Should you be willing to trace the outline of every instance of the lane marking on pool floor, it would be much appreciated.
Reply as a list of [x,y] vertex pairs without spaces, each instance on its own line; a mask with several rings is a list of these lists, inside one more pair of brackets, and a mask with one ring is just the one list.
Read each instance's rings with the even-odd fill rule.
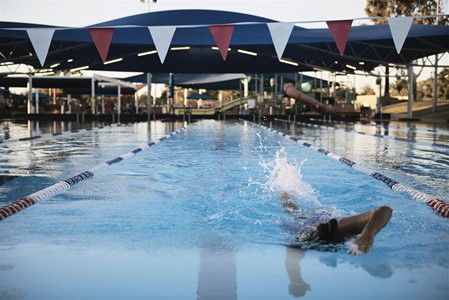
[[71,188],[77,184],[87,179],[91,178],[103,169],[112,165],[131,158],[142,151],[147,149],[187,129],[187,127],[184,127],[163,136],[158,139],[133,150],[90,169],[77,175],[61,181],[55,184],[12,202],[0,208],[0,221],[1,221],[12,215],[17,213],[39,202],[54,196]]
[[[370,136],[378,138],[384,138],[391,139],[397,141],[415,144],[419,144],[449,149],[449,144],[440,143],[434,142],[429,142],[413,139],[404,138],[385,135],[375,134],[371,134],[363,132],[350,129],[346,129],[342,128],[326,126],[326,125],[315,124],[300,122],[295,123],[306,127],[321,128],[325,128],[323,129],[338,131],[336,130],[342,131],[356,133],[361,135]],[[289,123],[294,123],[291,121],[276,118],[275,120],[280,122]]]
[[[82,129],[75,129],[68,131],[56,132],[54,133],[40,134],[32,136],[31,134],[27,137],[0,140],[0,144],[13,144],[23,142],[27,142],[37,140],[44,140],[49,139],[58,138],[75,134],[78,134],[86,132],[99,130],[109,126],[111,128],[114,126],[110,125],[105,125],[107,126],[102,126],[86,128]],[[116,124],[114,127],[119,127],[124,126],[121,124]]]
[[350,167],[362,172],[386,184],[393,190],[397,192],[406,192],[414,199],[427,204],[429,206],[442,216],[449,219],[449,204],[434,196],[428,195],[420,191],[405,185],[401,184],[395,180],[388,177],[378,172],[372,171],[370,169],[337,154],[331,152],[323,148],[318,148],[307,142],[301,140],[300,138],[289,135],[263,125],[252,123],[254,126],[274,132],[299,144],[323,154],[345,164]]

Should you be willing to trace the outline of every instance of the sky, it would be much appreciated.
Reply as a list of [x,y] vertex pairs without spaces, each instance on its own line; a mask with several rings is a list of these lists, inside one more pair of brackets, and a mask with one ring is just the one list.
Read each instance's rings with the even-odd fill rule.
[[0,20],[5,21],[12,21],[48,24],[66,26],[86,26],[108,20],[151,11],[182,9],[211,9],[241,12],[269,18],[279,21],[315,21],[360,18],[366,17],[364,9],[367,0],[292,0],[288,1],[276,0],[193,0],[159,0],[155,3],[145,0],[143,3],[139,0],[11,0],[0,0]]
[[[333,20],[357,19],[361,18],[364,20],[355,20],[352,25],[371,24],[365,13],[366,0],[292,0],[288,1],[278,0],[172,0],[159,0],[155,3],[149,0],[88,0],[0,0],[0,20],[5,21],[46,24],[53,25],[75,27],[82,27],[114,19],[142,13],[165,10],[184,9],[210,9],[240,12],[268,18],[278,21],[291,22],[299,22],[301,26],[310,28],[327,27],[324,21]],[[358,87],[368,84],[373,85],[374,79],[363,76],[350,80]],[[449,0],[441,0],[442,5],[449,13]],[[431,68],[427,68],[421,78],[425,79],[430,76]],[[449,66],[449,57],[441,63]]]

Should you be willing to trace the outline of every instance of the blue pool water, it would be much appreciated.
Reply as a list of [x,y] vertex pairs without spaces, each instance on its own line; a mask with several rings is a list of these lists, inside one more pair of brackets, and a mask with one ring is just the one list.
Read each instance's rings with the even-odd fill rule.
[[[371,136],[377,132],[386,135],[385,128],[363,125],[326,124],[318,128],[283,122],[263,124],[276,130],[271,131],[244,121],[222,121],[204,120],[190,125],[184,130],[128,159],[103,169],[92,178],[79,183],[67,191],[42,201],[0,222],[0,299],[292,299],[300,296],[306,299],[447,299],[449,295],[449,222],[426,205],[412,198],[409,194],[397,192],[370,176],[277,134],[283,132],[353,160],[409,186],[447,201],[448,185],[449,149],[432,146],[432,142],[446,143],[448,139],[447,127],[437,128],[437,133],[418,128],[405,130],[389,124],[388,136],[413,137],[421,142],[412,143]],[[4,205],[85,171],[184,127],[183,123],[153,121],[70,133],[54,137],[49,133],[79,129],[77,123],[22,124],[7,122],[0,124],[0,140],[5,140],[41,134],[42,138],[30,141],[0,144],[0,204]],[[279,195],[280,191],[287,191],[306,214],[324,211],[337,217],[360,212],[381,205],[390,205],[394,211],[392,220],[377,237],[370,254],[353,257],[347,254],[345,246],[334,252],[290,248],[298,224],[280,206]],[[82,126],[98,128],[99,124],[85,124]],[[350,131],[332,129],[347,126]]]

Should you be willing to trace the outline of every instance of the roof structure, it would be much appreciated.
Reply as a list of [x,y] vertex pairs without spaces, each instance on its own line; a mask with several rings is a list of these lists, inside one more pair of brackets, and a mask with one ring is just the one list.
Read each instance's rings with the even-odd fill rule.
[[[412,25],[410,18],[399,18],[388,25],[354,26],[348,20],[328,22],[329,28],[317,29],[306,29],[291,23],[285,23],[246,14],[211,10],[173,10],[147,13],[118,19],[82,28],[69,28],[35,24],[0,22],[0,63],[24,63],[39,69],[67,70],[80,69],[118,71],[134,71],[148,73],[228,73],[294,72],[321,69],[350,73],[356,70],[369,72],[379,65],[392,64],[408,65],[417,59],[449,51],[449,26],[423,25]],[[398,21],[407,26],[393,26]]]

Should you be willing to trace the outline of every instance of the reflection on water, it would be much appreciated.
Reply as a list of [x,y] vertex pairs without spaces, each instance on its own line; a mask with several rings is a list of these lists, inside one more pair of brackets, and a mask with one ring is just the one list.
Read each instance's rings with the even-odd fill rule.
[[228,300],[237,299],[237,278],[236,274],[237,270],[236,261],[233,244],[217,235],[208,238],[203,244],[200,251],[200,264],[198,277],[197,298],[199,300],[219,299]]
[[[23,290],[16,288],[4,288],[0,283],[0,299],[5,300],[14,300],[23,299],[23,298],[26,294]],[[2,272],[11,271],[14,269],[15,265],[9,264],[1,264],[0,262],[0,278],[4,277],[1,273]]]
[[302,250],[290,247],[286,247],[285,268],[288,275],[290,281],[288,287],[289,294],[295,297],[303,297],[308,291],[312,291],[310,285],[303,280],[301,273],[300,264],[301,260],[305,257],[306,254],[304,250]]
[[[241,138],[242,126],[226,126],[211,121],[192,125],[186,133],[172,138],[105,172],[62,195],[43,202],[1,223],[0,238],[2,246],[17,245],[18,250],[3,250],[0,263],[18,265],[13,270],[1,273],[0,291],[20,287],[29,294],[24,299],[50,299],[36,296],[36,291],[52,291],[56,285],[62,296],[54,299],[76,298],[72,295],[108,295],[97,299],[117,298],[125,292],[143,299],[260,299],[290,299],[294,297],[321,299],[345,298],[356,299],[355,295],[371,295],[374,300],[398,295],[405,299],[420,299],[412,293],[419,289],[435,299],[447,291],[447,262],[445,258],[447,222],[443,222],[426,207],[390,190],[381,184],[315,152],[250,126],[244,127],[247,133]],[[28,142],[0,149],[21,150],[6,156],[11,160],[20,153],[34,152],[29,159],[49,177],[37,177],[35,168],[32,175],[11,179],[0,187],[11,200],[16,200],[15,190],[31,192],[127,152],[140,143],[166,134],[176,128],[169,123],[141,123],[134,125],[60,139]],[[342,214],[356,212],[385,201],[395,207],[395,217],[380,237],[374,251],[363,257],[351,257],[345,251],[321,252],[284,247],[290,236],[282,226],[287,222],[293,230],[298,222],[288,219],[280,207],[279,190],[290,190],[305,212],[316,208],[343,209]],[[378,161],[389,155],[395,158],[397,164],[404,159],[391,154],[404,146],[381,138],[366,143],[353,139],[354,135],[337,132],[328,134],[323,130],[317,136],[326,149],[328,143],[349,149],[356,155],[370,155],[370,151],[378,152]],[[412,280],[416,282],[410,289],[402,289],[401,285]],[[9,163],[0,169],[13,170],[15,165]],[[419,270],[417,275],[409,275],[409,269]],[[287,156],[275,155],[284,148]],[[427,278],[434,280],[427,290]],[[30,242],[40,245],[29,250]],[[53,244],[65,246],[59,249]]]

